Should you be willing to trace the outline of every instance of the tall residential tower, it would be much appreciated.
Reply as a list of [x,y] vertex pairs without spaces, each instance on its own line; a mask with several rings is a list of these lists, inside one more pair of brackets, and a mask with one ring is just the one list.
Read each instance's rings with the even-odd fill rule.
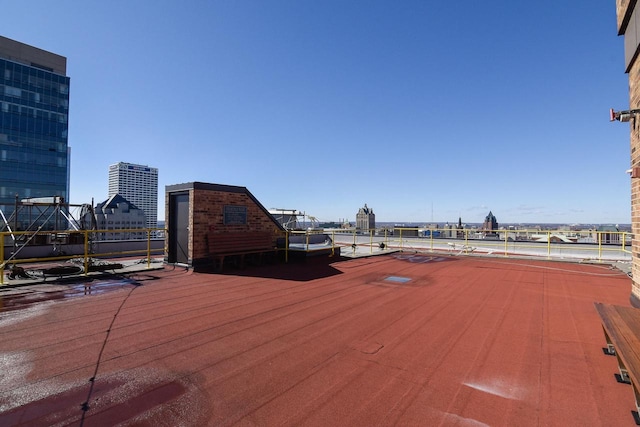
[[146,216],[146,228],[157,228],[158,180],[158,169],[144,165],[140,165],[121,162],[109,166],[109,184],[108,189],[109,197],[118,194],[139,208],[143,210]]
[[[13,213],[16,199],[60,197],[69,202],[70,150],[68,143],[69,79],[66,75],[66,58],[62,56],[0,36],[0,210],[8,217]],[[27,224],[29,218],[19,218],[21,229]]]

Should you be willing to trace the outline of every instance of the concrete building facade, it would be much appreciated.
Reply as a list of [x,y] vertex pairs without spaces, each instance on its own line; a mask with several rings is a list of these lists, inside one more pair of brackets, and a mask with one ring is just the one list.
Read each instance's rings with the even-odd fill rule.
[[158,168],[143,165],[120,162],[109,166],[109,180],[108,193],[109,197],[118,194],[136,206],[144,211],[146,218],[146,228],[157,228],[158,186]]
[[360,208],[356,216],[356,229],[360,230],[365,231],[375,230],[376,225],[375,224],[375,215],[372,208],[371,210],[365,203],[364,207]]
[[[624,36],[624,51],[625,71],[629,77],[629,109],[640,109],[640,62],[638,58],[640,43],[640,8],[635,0],[616,0],[617,27],[618,35]],[[632,281],[631,304],[640,308],[640,182],[639,178],[631,178],[631,209],[632,231],[634,238],[632,244]],[[640,115],[629,120],[630,126],[630,152],[631,168],[640,168]]]
[[[70,151],[68,140],[69,89],[70,79],[66,75],[66,58],[62,56],[0,36],[0,209],[8,217],[14,212],[16,199],[59,197],[69,201]],[[19,228],[27,228],[30,219],[19,217]],[[46,222],[36,224],[50,230],[53,224]]]
[[[133,204],[117,193],[107,200],[98,204],[95,209],[95,214],[96,228],[99,230],[107,230],[99,233],[100,240],[118,240],[137,239],[148,238],[147,234],[144,230],[146,227],[146,217],[144,211]],[[141,231],[131,231],[129,230],[141,229]],[[119,230],[127,230],[126,232],[118,231]]]

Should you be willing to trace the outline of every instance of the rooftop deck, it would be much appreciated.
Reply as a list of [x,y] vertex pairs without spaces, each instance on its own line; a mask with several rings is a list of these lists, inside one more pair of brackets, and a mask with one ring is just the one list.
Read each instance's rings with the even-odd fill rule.
[[593,302],[629,305],[630,277],[610,267],[556,262],[396,253],[372,258],[344,260],[308,259],[305,263],[271,265],[217,274],[195,273],[172,267],[130,274],[133,281],[110,291],[27,305],[23,309],[0,312],[0,425],[112,425],[123,421],[143,425],[475,425],[630,425],[635,402],[629,385],[615,383],[616,359],[603,354],[604,337]]

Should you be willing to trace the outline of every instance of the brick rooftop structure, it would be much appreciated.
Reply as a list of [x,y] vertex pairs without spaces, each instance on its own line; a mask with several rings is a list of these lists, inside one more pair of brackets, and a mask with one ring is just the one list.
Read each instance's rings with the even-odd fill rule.
[[[205,266],[210,264],[208,242],[209,234],[232,232],[242,232],[251,233],[260,232],[272,234],[274,241],[284,235],[284,229],[269,213],[259,201],[245,187],[197,182],[167,186],[165,200],[166,208],[166,227],[169,231],[166,242],[167,252],[167,261],[172,263],[181,261],[176,249],[172,247],[182,236],[187,242],[185,249],[185,259],[181,262],[191,267]],[[180,209],[175,207],[175,202],[179,197],[183,197],[186,210],[182,216]],[[184,221],[183,225],[174,223]]]

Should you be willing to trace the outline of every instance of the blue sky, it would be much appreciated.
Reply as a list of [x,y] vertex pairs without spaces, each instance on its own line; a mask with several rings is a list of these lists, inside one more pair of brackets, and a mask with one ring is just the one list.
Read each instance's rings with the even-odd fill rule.
[[163,218],[164,186],[195,181],[245,186],[268,208],[298,209],[325,221],[354,218],[365,203],[375,211],[377,221],[414,222],[447,221],[481,222],[490,209],[500,222],[630,223],[629,123],[608,122],[608,108],[628,109],[628,77],[624,72],[623,38],[616,35],[615,1],[583,0],[520,2],[501,0],[449,2],[437,1],[267,1],[37,1],[3,3],[2,35],[67,57],[70,88],[71,203],[106,200],[108,165],[121,161],[148,165],[159,168],[159,218]]

